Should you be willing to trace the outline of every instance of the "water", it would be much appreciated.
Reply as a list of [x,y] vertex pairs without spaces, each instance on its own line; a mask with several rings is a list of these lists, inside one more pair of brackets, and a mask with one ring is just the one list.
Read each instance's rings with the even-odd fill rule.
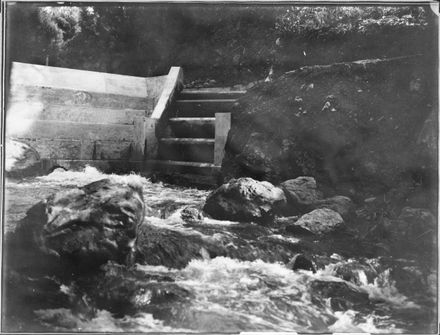
[[[430,282],[417,289],[391,275],[393,267],[411,264],[410,260],[399,260],[387,258],[343,257],[338,253],[318,256],[323,261],[315,273],[303,270],[293,271],[284,264],[304,241],[294,236],[287,236],[272,228],[237,222],[215,220],[207,218],[198,224],[188,225],[180,217],[180,212],[186,205],[201,206],[209,192],[155,183],[135,175],[124,176],[106,175],[89,166],[82,172],[55,171],[47,176],[6,182],[6,232],[12,231],[27,209],[57,190],[80,186],[104,178],[114,178],[124,182],[135,178],[143,184],[144,199],[147,207],[145,220],[156,226],[165,226],[181,234],[201,236],[217,243],[227,243],[229,254],[211,259],[206,252],[180,269],[172,269],[159,265],[155,266],[136,264],[134,268],[140,281],[157,285],[170,283],[186,294],[184,299],[165,301],[155,307],[151,291],[141,289],[131,297],[139,310],[123,310],[122,314],[103,307],[89,308],[91,297],[79,296],[73,284],[55,281],[58,293],[71,303],[61,308],[55,303],[51,304],[47,295],[27,304],[27,313],[25,306],[18,306],[20,310],[9,324],[12,330],[114,332],[227,332],[250,331],[343,332],[435,332],[436,274],[428,276]],[[350,279],[342,277],[338,271],[343,266],[350,268],[353,275]],[[318,243],[312,239],[309,244]]]

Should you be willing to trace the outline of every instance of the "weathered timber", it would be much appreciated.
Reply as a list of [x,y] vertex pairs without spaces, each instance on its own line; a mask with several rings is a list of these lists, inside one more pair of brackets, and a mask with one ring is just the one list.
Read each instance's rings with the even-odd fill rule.
[[40,103],[45,106],[52,105],[79,106],[97,108],[126,109],[145,110],[151,114],[155,104],[158,100],[158,96],[142,97],[133,97],[120,94],[113,94],[94,92],[89,92],[78,90],[22,85],[15,85],[11,90],[8,99],[8,105],[16,103]]
[[41,138],[64,139],[80,139],[108,141],[133,141],[135,138],[132,125],[110,124],[83,123],[71,122],[33,120],[22,129],[22,134],[17,133],[10,137],[21,138]]
[[233,106],[236,101],[235,99],[213,99],[209,100],[176,100],[178,113],[178,117],[191,117],[189,116],[198,117],[213,117],[216,113],[227,112],[231,112]]
[[224,157],[225,151],[225,147],[227,139],[228,133],[231,127],[231,113],[216,113],[215,132],[215,136],[214,159],[214,164],[217,166],[221,166],[222,161]]
[[11,79],[11,86],[18,85],[25,85],[66,89],[113,94],[117,94],[135,97],[146,97],[160,94],[167,76],[153,77],[147,78],[105,73],[46,66],[14,62],[12,68],[14,75]]
[[66,121],[82,123],[113,124],[123,124],[132,125],[135,123],[135,119],[145,116],[145,110],[122,109],[100,108],[96,108],[81,106],[69,106],[52,104],[50,105],[45,105],[37,102],[29,103],[22,102],[24,103],[14,103],[8,111],[8,118],[19,118],[23,120],[29,120]]

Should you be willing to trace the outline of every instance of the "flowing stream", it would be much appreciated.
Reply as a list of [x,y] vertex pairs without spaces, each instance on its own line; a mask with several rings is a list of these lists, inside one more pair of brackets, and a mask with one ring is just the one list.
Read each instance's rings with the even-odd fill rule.
[[[171,302],[171,308],[163,314],[140,310],[117,314],[104,308],[100,308],[91,313],[73,308],[50,306],[36,302],[26,307],[32,311],[15,314],[9,324],[17,330],[80,331],[182,332],[294,331],[299,332],[428,332],[435,328],[436,276],[432,275],[425,291],[420,287],[408,287],[412,282],[392,276],[392,269],[404,260],[358,257],[344,257],[337,253],[330,254],[315,273],[304,270],[293,271],[275,255],[278,246],[283,246],[284,250],[294,249],[299,241],[295,236],[285,236],[273,230],[238,222],[220,221],[206,218],[198,225],[188,225],[180,217],[180,211],[187,205],[201,206],[209,192],[202,190],[184,188],[151,182],[147,179],[132,175],[113,178],[138,178],[142,180],[145,204],[148,206],[145,219],[155,225],[166,225],[172,230],[187,234],[197,234],[219,239],[230,239],[230,254],[215,258],[205,257],[192,260],[180,270],[159,266],[135,264],[135,268],[141,279],[145,276],[145,281],[160,281],[163,277],[188,293],[184,301]],[[81,172],[61,171],[57,170],[46,176],[6,182],[6,217],[4,230],[10,233],[31,206],[52,193],[65,188],[81,186],[110,176],[88,167]],[[59,282],[59,292],[67,296],[75,294],[70,284]],[[259,240],[245,256],[240,253],[243,243],[250,240]],[[137,300],[149,304],[151,297],[148,292],[143,291],[136,295]],[[341,276],[337,269],[349,268],[354,275],[351,279]],[[43,302],[46,298],[43,294],[39,299]],[[7,300],[3,306],[9,309]]]

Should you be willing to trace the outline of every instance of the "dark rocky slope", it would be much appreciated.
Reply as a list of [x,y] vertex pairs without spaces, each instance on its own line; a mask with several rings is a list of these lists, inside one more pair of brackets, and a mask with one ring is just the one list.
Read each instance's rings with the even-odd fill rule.
[[316,65],[289,72],[271,82],[260,83],[251,89],[239,102],[233,115],[232,128],[229,134],[222,170],[226,180],[235,177],[247,176],[276,183],[303,175],[314,176],[328,195],[337,194],[347,195],[358,201],[376,195],[395,191],[401,205],[436,208],[437,117],[435,71],[428,58],[423,56],[410,56],[384,60],[367,60],[322,66]]

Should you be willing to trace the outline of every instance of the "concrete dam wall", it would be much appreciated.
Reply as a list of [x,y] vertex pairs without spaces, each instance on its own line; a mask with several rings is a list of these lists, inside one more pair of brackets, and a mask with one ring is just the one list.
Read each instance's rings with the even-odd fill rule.
[[116,167],[130,162],[138,163],[155,158],[157,148],[156,126],[164,115],[174,93],[182,83],[182,73],[180,68],[172,67],[168,75],[146,78],[20,63],[14,62],[12,66],[6,112],[6,137],[26,143],[35,149],[43,160],[49,160],[52,164],[66,167],[90,165],[108,170],[109,166]]

